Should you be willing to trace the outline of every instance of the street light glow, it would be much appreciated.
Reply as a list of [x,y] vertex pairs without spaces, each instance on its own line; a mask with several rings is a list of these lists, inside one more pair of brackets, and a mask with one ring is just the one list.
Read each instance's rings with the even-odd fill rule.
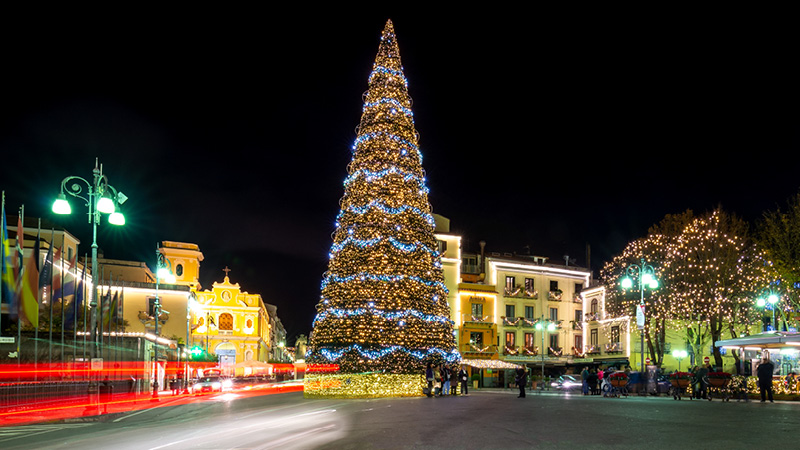
[[71,214],[71,207],[64,194],[60,193],[54,202],[52,207],[52,211],[57,214],[64,215]]
[[111,214],[115,212],[115,207],[114,202],[110,198],[103,196],[98,199],[96,207],[99,212],[106,214]]
[[621,282],[621,286],[626,289],[630,289],[633,285],[633,282],[631,278],[629,277],[624,277]]

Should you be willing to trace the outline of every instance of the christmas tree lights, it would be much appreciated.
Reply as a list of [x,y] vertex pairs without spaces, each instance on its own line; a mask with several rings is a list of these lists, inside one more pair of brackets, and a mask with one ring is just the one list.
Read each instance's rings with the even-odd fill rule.
[[333,235],[327,271],[322,278],[320,300],[307,356],[309,363],[339,365],[341,374],[311,378],[306,384],[306,395],[344,396],[420,395],[425,364],[453,364],[461,360],[455,344],[440,255],[434,234],[434,225],[410,99],[392,23],[387,21],[372,70],[355,142]]

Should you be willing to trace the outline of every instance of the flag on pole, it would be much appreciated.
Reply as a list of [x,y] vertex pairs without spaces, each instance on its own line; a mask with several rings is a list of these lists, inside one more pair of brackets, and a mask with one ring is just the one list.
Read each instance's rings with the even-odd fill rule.
[[10,239],[8,235],[8,231],[6,215],[4,205],[4,193],[3,193],[2,216],[2,223],[0,231],[0,252],[2,252],[1,258],[0,277],[0,298],[8,307],[8,314],[13,318],[16,316],[15,303],[16,278],[13,258],[10,247]]
[[[38,329],[38,325],[39,305],[38,301],[39,297],[39,270],[38,266],[39,242],[39,236],[37,235],[32,253],[25,265],[24,269],[21,275],[21,279],[19,295],[20,299],[19,305],[20,311],[20,317],[27,323]],[[21,233],[17,236],[23,236]],[[19,241],[23,240],[18,238]]]
[[[115,291],[113,298],[113,300],[107,299],[106,303],[104,306],[104,311],[103,322],[106,327],[110,332],[110,328],[109,324],[114,322],[112,318],[116,319],[117,314],[116,313],[118,298],[118,291]],[[110,296],[110,289],[109,294]]]
[[63,242],[60,247],[56,247],[52,259],[52,288],[50,297],[54,303],[63,297],[62,289],[62,285],[64,266],[63,255],[62,257]]
[[[75,273],[73,282],[67,283],[67,290],[65,295],[69,295],[70,290],[73,295],[72,307],[69,308],[65,319],[66,327],[68,328],[73,325],[81,310],[84,299],[84,290],[83,275],[81,278],[77,278],[77,273]],[[71,267],[75,267],[75,260],[74,257],[71,263]],[[85,274],[85,270],[81,272]]]

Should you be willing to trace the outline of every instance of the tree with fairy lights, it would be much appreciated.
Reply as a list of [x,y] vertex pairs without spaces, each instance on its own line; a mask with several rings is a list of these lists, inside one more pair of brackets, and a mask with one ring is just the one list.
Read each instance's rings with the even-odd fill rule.
[[455,363],[461,358],[456,349],[441,260],[434,234],[434,224],[408,91],[392,23],[388,21],[383,31],[378,51],[368,83],[368,88],[348,170],[329,257],[328,271],[323,276],[320,299],[310,341],[307,362],[321,364],[338,364],[343,373],[380,372],[398,374],[422,374],[425,364]]

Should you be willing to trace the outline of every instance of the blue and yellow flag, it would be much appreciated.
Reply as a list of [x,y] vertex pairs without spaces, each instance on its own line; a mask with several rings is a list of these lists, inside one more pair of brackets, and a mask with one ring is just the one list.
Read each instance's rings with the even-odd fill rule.
[[19,283],[20,290],[19,294],[20,302],[20,317],[35,328],[38,328],[39,310],[39,270],[38,266],[39,242],[39,236],[37,235],[32,254],[29,258],[21,275],[21,283]]
[[0,252],[3,252],[0,256],[0,300],[8,306],[9,315],[12,320],[16,320],[17,312],[15,297],[16,278],[14,265],[10,247],[10,240],[8,234],[8,230],[5,210],[3,203],[2,210],[2,223],[0,231]]

